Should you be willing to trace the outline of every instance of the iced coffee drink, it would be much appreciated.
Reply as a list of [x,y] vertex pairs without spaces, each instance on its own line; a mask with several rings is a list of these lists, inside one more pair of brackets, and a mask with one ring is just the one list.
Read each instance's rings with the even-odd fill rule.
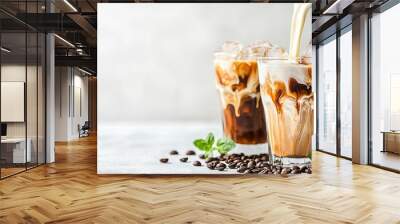
[[313,101],[311,65],[303,62],[293,62],[287,59],[265,58],[259,60],[261,94],[266,117],[268,134],[268,139],[273,156],[280,159],[285,159],[283,163],[305,163],[310,161],[313,129]]
[[221,99],[223,115],[223,131],[225,136],[230,138],[240,144],[257,144],[266,143],[267,134],[264,111],[260,96],[260,89],[258,75],[257,61],[249,56],[249,52],[245,52],[239,44],[235,42],[228,42],[224,44],[222,51],[216,53],[214,62],[216,78],[216,83]]
[[292,21],[289,53],[288,57],[268,57],[258,58],[259,78],[261,87],[260,90],[266,118],[269,145],[274,161],[278,160],[285,164],[294,163],[301,164],[311,162],[311,149],[313,130],[313,114],[314,110],[313,105],[314,101],[312,89],[312,73],[311,58],[307,57],[300,57],[300,46],[302,34],[306,16],[311,11],[311,4],[295,4]]

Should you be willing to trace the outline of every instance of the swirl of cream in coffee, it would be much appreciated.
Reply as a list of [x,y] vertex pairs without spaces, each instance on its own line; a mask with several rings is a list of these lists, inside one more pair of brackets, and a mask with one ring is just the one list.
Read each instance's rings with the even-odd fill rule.
[[287,57],[287,54],[285,50],[266,41],[258,41],[246,47],[242,47],[240,43],[233,41],[227,41],[222,45],[222,50],[215,53],[215,58],[214,62],[217,80],[216,85],[220,93],[222,105],[225,108],[230,104],[234,106],[236,116],[240,116],[239,108],[243,99],[248,97],[257,98],[257,108],[260,100],[259,83],[257,64],[256,57]]

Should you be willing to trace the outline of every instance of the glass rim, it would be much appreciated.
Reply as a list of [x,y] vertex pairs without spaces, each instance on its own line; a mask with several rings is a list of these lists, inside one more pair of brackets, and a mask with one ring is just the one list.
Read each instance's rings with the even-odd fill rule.
[[239,54],[224,52],[214,52],[214,59],[217,59],[221,57],[224,57],[230,60],[252,60],[257,61],[258,56],[254,54],[241,55]]
[[[291,57],[287,56],[259,56],[261,57],[257,57],[257,59],[262,60],[287,60]],[[313,57],[311,56],[299,56],[297,57],[293,58],[295,59],[310,59]]]
[[[231,53],[218,51],[219,52],[214,52],[214,56],[216,60],[219,57],[228,57],[229,59],[236,60],[246,60],[265,61],[275,61],[279,60],[283,61],[286,60],[290,60],[289,56],[285,55],[286,56],[261,56],[257,54],[238,55],[238,54]],[[294,60],[297,61],[311,60],[312,58],[312,56],[308,56],[307,55],[303,56],[295,57]]]
[[256,58],[256,60],[261,62],[276,61],[289,61],[300,63],[302,63],[306,61],[312,60],[312,56],[302,56],[296,57],[293,59],[288,57],[288,56],[281,57],[275,56],[277,57],[267,56],[263,56],[265,57],[260,57]]

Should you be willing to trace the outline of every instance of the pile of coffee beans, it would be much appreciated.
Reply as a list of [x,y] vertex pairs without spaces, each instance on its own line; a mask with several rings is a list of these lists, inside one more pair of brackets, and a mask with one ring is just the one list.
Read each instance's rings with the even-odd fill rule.
[[223,171],[225,168],[234,169],[239,173],[248,174],[269,174],[280,175],[287,176],[285,175],[305,173],[311,174],[312,170],[310,165],[306,165],[298,166],[294,165],[290,167],[285,166],[276,164],[272,164],[269,162],[269,158],[267,154],[247,155],[243,153],[239,154],[222,155],[218,157],[211,157],[206,159],[206,163],[208,168],[212,170],[216,170]]
[[[279,165],[278,161],[273,164],[270,163],[268,155],[264,154],[246,155],[243,153],[238,154],[234,153],[234,154],[225,155],[223,154],[217,157],[210,157],[206,158],[206,156],[202,154],[198,155],[200,159],[204,160],[205,164],[208,169],[213,170],[223,171],[227,169],[232,169],[236,170],[236,172],[244,174],[269,174],[285,176],[303,173],[312,174],[312,169],[310,164],[298,166],[296,165],[291,166],[287,166]],[[197,155],[193,150],[188,150],[185,154],[189,156]],[[194,166],[202,166],[202,162],[196,160],[191,164]],[[183,157],[179,160],[184,163],[188,162],[189,158],[187,157]],[[172,150],[169,155],[180,155],[176,150]],[[161,158],[160,161],[162,163],[168,163],[168,158]]]

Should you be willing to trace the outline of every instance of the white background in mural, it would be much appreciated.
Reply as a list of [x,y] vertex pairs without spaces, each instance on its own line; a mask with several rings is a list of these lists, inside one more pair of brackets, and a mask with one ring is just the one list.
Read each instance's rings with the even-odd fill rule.
[[[213,62],[213,52],[227,40],[236,40],[246,44],[259,40],[266,40],[285,48],[289,46],[290,21],[294,4],[258,4],[99,4],[98,19],[98,173],[208,173],[208,169],[200,169],[189,164],[160,164],[158,158],[166,156],[171,149],[180,149],[182,152],[192,148],[193,138],[203,137],[208,131],[214,131],[217,135],[221,135],[221,130],[219,97],[215,85]],[[305,28],[302,46],[304,50],[311,40],[311,15],[309,15]]]

